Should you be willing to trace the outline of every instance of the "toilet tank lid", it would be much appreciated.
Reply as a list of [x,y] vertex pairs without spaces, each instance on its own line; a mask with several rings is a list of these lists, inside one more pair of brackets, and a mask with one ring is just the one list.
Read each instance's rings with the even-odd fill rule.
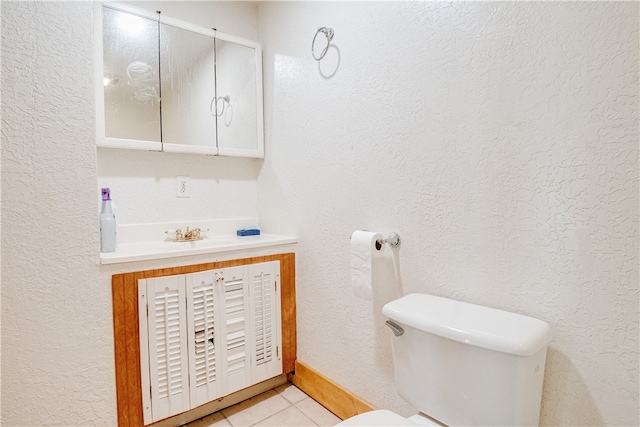
[[549,325],[541,320],[510,312],[425,294],[415,293],[387,303],[382,310],[383,314],[398,323],[456,341],[475,346],[505,353],[522,356],[529,356],[536,353],[550,341],[552,334]]

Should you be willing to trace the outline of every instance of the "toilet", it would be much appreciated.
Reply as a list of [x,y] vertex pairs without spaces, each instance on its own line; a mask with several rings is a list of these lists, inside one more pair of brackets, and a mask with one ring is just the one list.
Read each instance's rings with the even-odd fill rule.
[[398,394],[420,412],[416,415],[406,418],[387,410],[378,410],[361,414],[342,421],[338,426],[538,426],[547,347],[552,331],[546,322],[518,314],[425,294],[414,293],[388,303],[381,310],[388,319],[385,323],[392,330],[391,339],[395,378]]

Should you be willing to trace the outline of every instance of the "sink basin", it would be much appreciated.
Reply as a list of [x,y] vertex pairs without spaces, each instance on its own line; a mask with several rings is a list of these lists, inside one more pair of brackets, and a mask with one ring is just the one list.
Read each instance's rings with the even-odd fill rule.
[[262,235],[241,237],[233,236],[213,236],[194,241],[184,241],[178,242],[170,240],[157,241],[122,244],[118,245],[114,253],[100,253],[101,264],[109,264],[166,258],[241,250],[296,243],[298,239],[294,237],[263,234]]
[[235,237],[230,237],[225,236],[221,237],[205,237],[199,240],[191,241],[183,241],[165,240],[159,243],[158,246],[161,250],[183,250],[205,248],[209,248],[222,247],[242,243]]

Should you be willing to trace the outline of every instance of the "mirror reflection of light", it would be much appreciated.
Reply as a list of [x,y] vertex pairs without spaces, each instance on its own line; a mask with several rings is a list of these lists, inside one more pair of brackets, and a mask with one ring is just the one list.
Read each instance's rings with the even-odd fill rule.
[[135,37],[141,35],[144,31],[145,20],[144,19],[134,15],[125,13],[118,14],[117,24],[121,31],[130,36]]
[[111,79],[107,78],[109,77],[104,77],[103,79],[103,83],[105,87],[109,85],[111,83]]

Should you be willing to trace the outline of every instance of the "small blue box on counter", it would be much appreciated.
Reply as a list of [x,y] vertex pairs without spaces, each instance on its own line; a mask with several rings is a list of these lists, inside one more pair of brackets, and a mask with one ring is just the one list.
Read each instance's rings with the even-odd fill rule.
[[259,229],[251,228],[249,229],[241,229],[237,230],[237,236],[251,236],[260,235],[260,231]]

